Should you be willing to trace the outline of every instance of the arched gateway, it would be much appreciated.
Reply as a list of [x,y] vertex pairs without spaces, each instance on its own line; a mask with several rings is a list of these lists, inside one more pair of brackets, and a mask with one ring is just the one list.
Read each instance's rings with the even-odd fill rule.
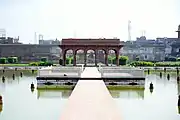
[[119,65],[119,50],[124,46],[120,44],[120,39],[73,39],[69,38],[71,39],[62,39],[62,41],[61,45],[58,46],[62,49],[63,63],[64,67],[66,64],[66,53],[68,50],[72,50],[73,52],[74,61],[73,59],[73,65],[76,66],[76,55],[78,50],[83,50],[84,52],[84,62],[85,66],[87,62],[87,58],[86,55],[88,50],[93,50],[95,54],[95,66],[97,66],[97,51],[99,50],[103,50],[105,53],[105,64],[108,65],[108,52],[109,50],[113,50],[115,51],[116,59],[116,65]]

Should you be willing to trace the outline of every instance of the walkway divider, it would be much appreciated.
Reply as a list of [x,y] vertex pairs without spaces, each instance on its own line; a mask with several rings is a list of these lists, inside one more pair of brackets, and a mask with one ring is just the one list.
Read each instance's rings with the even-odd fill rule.
[[[91,80],[88,81],[84,80],[79,80],[74,89],[66,105],[65,106],[64,110],[61,115],[60,118],[60,120],[121,120],[120,112],[119,111],[116,105],[114,100],[110,94],[103,80],[95,80],[97,81]],[[89,68],[86,67],[81,77],[100,77],[100,74],[96,68],[89,67]]]

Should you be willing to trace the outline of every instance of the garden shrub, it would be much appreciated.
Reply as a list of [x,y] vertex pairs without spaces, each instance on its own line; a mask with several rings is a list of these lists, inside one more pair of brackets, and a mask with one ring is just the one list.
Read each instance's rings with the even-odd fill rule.
[[7,63],[7,59],[3,57],[1,58],[0,59],[0,64],[6,64]]
[[127,61],[128,61],[128,57],[126,56],[120,56],[119,59],[119,65],[126,65]]

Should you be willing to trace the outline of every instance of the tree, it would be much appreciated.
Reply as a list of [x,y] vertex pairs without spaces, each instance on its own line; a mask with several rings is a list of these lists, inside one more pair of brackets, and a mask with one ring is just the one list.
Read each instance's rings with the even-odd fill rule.
[[42,57],[41,60],[43,62],[47,62],[47,60],[48,62],[47,57]]
[[108,56],[108,63],[113,64],[117,63],[116,62],[116,58],[113,56]]
[[63,59],[59,59],[59,64],[62,65],[63,65]]
[[126,61],[127,62],[129,58],[126,56],[120,56],[119,59],[119,65],[126,65]]
[[69,64],[70,62],[70,58],[68,56],[66,59],[66,64]]
[[7,63],[7,59],[3,57],[1,58],[0,59],[0,64],[6,64]]
[[14,61],[13,57],[8,57],[7,59],[8,63],[14,63]]
[[136,56],[136,61],[139,61],[140,60],[139,56]]
[[17,63],[18,62],[18,58],[16,57],[8,57],[7,59],[8,63]]

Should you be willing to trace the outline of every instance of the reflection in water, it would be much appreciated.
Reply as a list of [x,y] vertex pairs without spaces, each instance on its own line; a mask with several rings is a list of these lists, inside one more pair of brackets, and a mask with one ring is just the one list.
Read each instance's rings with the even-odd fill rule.
[[33,93],[34,92],[34,88],[31,88],[31,92]]
[[177,84],[178,91],[178,95],[180,95],[180,83]]
[[0,71],[0,75],[1,77],[4,76],[7,78],[13,78],[13,73],[16,79],[16,77],[21,77],[25,76],[28,77],[35,76],[38,74],[32,74],[32,71],[30,70],[17,70],[19,71],[11,70],[7,70],[3,73],[1,69]]
[[144,97],[144,90],[142,89],[138,89],[134,90],[132,89],[129,89],[125,90],[109,90],[110,93],[113,98],[138,98],[143,99]]
[[0,113],[1,113],[3,109],[3,105],[1,103],[0,105]]
[[[36,79],[36,73],[32,74],[32,71],[27,72],[22,70],[24,76],[20,77],[20,71],[15,71],[11,72],[5,71],[4,76],[0,71],[0,92],[3,96],[3,104],[0,108],[4,110],[0,114],[0,120],[48,120],[52,119],[53,120],[58,120],[60,114],[64,109],[66,103],[72,91],[70,90],[40,90],[34,89],[34,93],[31,93],[30,88],[31,83],[37,84]],[[177,105],[177,90],[180,94],[180,85],[177,86],[176,76],[171,75],[170,81],[168,81],[166,76],[162,76],[161,80],[158,72],[158,76],[151,74],[146,77],[145,91],[143,90],[110,90],[111,96],[118,98],[114,100],[116,101],[117,105],[120,109],[120,113],[124,119],[122,120],[156,120],[157,118],[160,120],[180,120],[180,115],[176,115],[180,113],[180,109]],[[152,95],[150,92],[149,85],[151,81],[154,85],[153,93]],[[12,80],[13,73],[17,74],[15,80]],[[6,77],[5,83],[2,83],[2,76]],[[42,99],[37,99],[37,97],[40,98]],[[159,113],[160,110],[162,114]]]
[[180,115],[180,106],[178,106],[178,112]]
[[38,100],[40,98],[69,98],[70,94],[71,96],[72,90],[37,90],[38,92],[37,96]]
[[153,89],[150,89],[150,92],[153,93]]
[[0,96],[0,113],[2,112],[3,106],[3,102],[1,94]]

